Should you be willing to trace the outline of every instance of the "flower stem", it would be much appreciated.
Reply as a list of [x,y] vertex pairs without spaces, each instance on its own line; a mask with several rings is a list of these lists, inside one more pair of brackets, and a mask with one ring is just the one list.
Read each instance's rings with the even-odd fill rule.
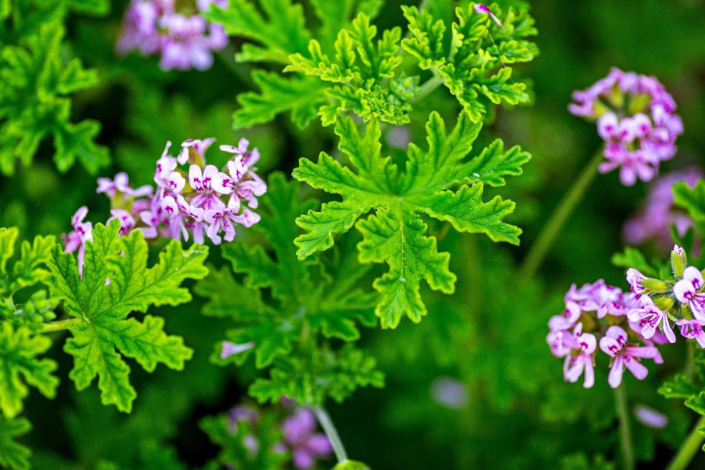
[[632,445],[631,426],[626,394],[624,390],[624,384],[614,390],[617,411],[619,422],[620,440],[622,453],[623,465],[623,470],[634,470],[635,466],[635,462]]
[[669,470],[682,470],[686,469],[701,447],[702,444],[705,437],[698,429],[703,426],[705,426],[705,417],[701,417],[695,425],[691,432],[680,448],[677,454],[669,464],[667,468]]
[[587,189],[596,175],[599,164],[603,158],[602,153],[597,153],[585,167],[554,211],[548,221],[531,247],[521,266],[519,275],[522,280],[533,276],[541,265],[553,244],[563,228],[568,218],[582,199]]
[[686,342],[687,346],[687,353],[686,360],[684,368],[684,374],[689,378],[693,378],[695,367],[694,369],[695,347],[695,342],[691,340]]
[[348,459],[344,446],[330,417],[326,410],[321,406],[319,405],[312,408],[317,418],[328,438],[334,450],[338,463],[346,462]]
[[51,322],[44,325],[40,332],[41,333],[45,333],[54,332],[66,329],[72,325],[76,324],[82,321],[82,320],[78,318],[71,319]]

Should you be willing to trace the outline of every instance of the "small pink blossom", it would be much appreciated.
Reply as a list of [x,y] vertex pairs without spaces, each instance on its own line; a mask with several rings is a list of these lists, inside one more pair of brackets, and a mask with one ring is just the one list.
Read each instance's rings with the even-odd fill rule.
[[305,408],[298,408],[293,414],[282,423],[282,430],[284,434],[285,444],[291,449],[295,466],[300,469],[314,468],[317,459],[322,458],[326,458],[331,454],[333,449],[326,435],[321,433],[316,433],[316,421],[315,417],[311,411]]
[[93,242],[92,231],[92,222],[83,222],[88,212],[87,206],[82,206],[77,210],[72,219],[72,225],[74,230],[67,235],[62,235],[65,246],[65,253],[71,253],[78,250],[78,273],[82,277],[85,254],[86,241]]
[[220,358],[224,360],[231,356],[236,355],[251,349],[255,347],[255,342],[250,342],[239,344],[233,343],[229,341],[223,341],[221,351]]
[[574,302],[570,301],[566,303],[566,308],[562,314],[554,316],[549,321],[549,327],[551,331],[566,330],[574,327],[581,315],[581,308]]
[[681,327],[681,335],[685,338],[690,339],[694,339],[697,341],[701,348],[705,348],[705,334],[703,331],[703,326],[705,325],[705,321],[696,319],[682,319],[678,321],[675,324]]
[[616,388],[621,384],[623,373],[625,366],[638,380],[642,380],[647,376],[648,372],[647,368],[640,362],[640,358],[648,358],[653,359],[657,357],[658,351],[655,346],[643,346],[631,345],[627,343],[627,333],[620,326],[611,326],[600,340],[600,349],[605,353],[612,357],[612,364],[608,379],[609,384],[612,388]]
[[[629,312],[628,317],[630,321],[639,323],[643,325],[640,334],[646,339],[651,339],[659,328],[665,335],[669,342],[675,343],[676,339],[675,335],[670,325],[667,313],[658,308],[650,297],[646,295],[642,295],[640,299],[642,306],[634,309]],[[645,322],[641,323],[642,319]]]
[[502,23],[501,22],[487,6],[480,4],[475,4],[474,7],[475,12],[481,14],[485,14],[489,15],[494,22],[501,28],[503,27]]
[[703,286],[703,277],[699,269],[690,265],[684,270],[682,279],[676,283],[673,289],[676,299],[680,302],[688,305],[696,319],[705,321],[705,293],[699,292]]
[[578,346],[577,351],[572,353],[565,358],[564,365],[564,376],[565,380],[572,383],[576,382],[584,372],[585,376],[583,387],[590,388],[594,385],[594,354],[596,350],[597,341],[594,335],[589,333],[582,333],[582,324],[578,324],[573,331],[573,337],[574,343]]

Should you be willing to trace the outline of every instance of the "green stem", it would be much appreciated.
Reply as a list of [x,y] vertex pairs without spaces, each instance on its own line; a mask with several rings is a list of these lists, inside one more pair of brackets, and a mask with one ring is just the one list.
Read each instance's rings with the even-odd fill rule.
[[412,102],[418,102],[423,100],[440,86],[444,83],[444,79],[434,71],[433,77],[428,80],[420,86],[420,90],[413,99]]
[[541,265],[553,244],[563,228],[567,220],[584,196],[587,189],[597,173],[597,169],[603,158],[602,153],[597,153],[583,170],[554,211],[548,221],[531,247],[520,269],[519,274],[520,279],[525,279],[533,276]]
[[684,373],[688,378],[692,378],[694,374],[694,369],[695,347],[695,342],[691,340],[686,342],[687,346],[687,351],[686,362],[684,368]]
[[624,390],[624,384],[614,390],[615,399],[619,423],[620,439],[624,470],[633,470],[635,467],[635,463],[632,445],[631,426],[626,394]]
[[334,425],[328,413],[321,405],[313,407],[313,410],[317,418],[328,438],[334,450],[338,463],[342,463],[348,460],[348,459],[345,449]]
[[83,320],[76,318],[72,319],[51,322],[44,325],[40,333],[46,333],[60,331],[66,329],[72,325],[76,324],[81,322]]
[[701,417],[695,425],[693,429],[685,441],[684,441],[673,460],[668,465],[667,470],[682,470],[686,469],[701,447],[702,444],[705,437],[698,429],[703,426],[705,426],[705,417]]

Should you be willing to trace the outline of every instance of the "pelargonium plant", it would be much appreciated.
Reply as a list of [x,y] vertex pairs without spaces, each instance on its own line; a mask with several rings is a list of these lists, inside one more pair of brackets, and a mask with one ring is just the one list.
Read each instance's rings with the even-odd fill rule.
[[[598,36],[597,44],[630,44],[616,40],[636,33],[650,54],[613,54],[643,67],[660,44],[674,53],[661,79],[613,68],[607,77],[574,95],[568,111],[595,123],[604,145],[572,183],[573,156],[583,154],[567,125],[581,125],[564,110],[551,114],[542,105],[578,82],[570,60],[548,63],[569,48],[552,47],[543,68],[525,67],[539,55],[529,1],[503,0],[488,4],[462,0],[395,2],[380,0],[130,0],[122,7],[106,0],[17,0],[0,4],[0,222],[0,256],[0,467],[15,470],[35,468],[284,470],[299,469],[370,470],[358,457],[378,468],[490,468],[635,469],[638,463],[663,468],[675,448],[670,470],[695,466],[705,435],[705,253],[705,184],[699,171],[684,167],[677,147],[696,153],[694,107],[700,92],[693,53],[702,35],[686,21],[683,6],[649,4],[644,22],[655,16],[657,44],[616,5],[581,7],[580,25]],[[656,240],[646,249],[672,250],[668,264],[628,246],[611,259],[627,278],[615,286],[601,259],[631,208],[637,180],[652,181],[646,201],[624,228],[627,244]],[[573,225],[565,225],[597,174],[618,170],[622,186],[606,178]],[[675,17],[694,45],[689,49],[658,28]],[[540,196],[567,188],[564,198],[546,220]],[[520,139],[537,148],[530,177],[521,176],[532,155],[513,143]],[[555,283],[582,277],[598,281],[556,292]],[[574,13],[547,2],[538,12],[560,11],[563,31]],[[591,65],[590,44],[580,42],[581,64]],[[104,198],[109,199],[109,214],[92,220]],[[547,20],[544,39],[561,41]],[[658,178],[665,161],[676,171]],[[604,28],[614,14],[620,28]],[[689,23],[702,24],[694,8]],[[679,109],[664,83],[679,96]],[[538,139],[534,127],[551,130]]]

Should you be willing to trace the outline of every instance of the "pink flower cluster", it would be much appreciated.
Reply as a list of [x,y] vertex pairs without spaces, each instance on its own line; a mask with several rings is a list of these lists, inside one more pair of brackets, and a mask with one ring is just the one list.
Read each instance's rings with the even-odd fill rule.
[[[260,158],[258,149],[248,150],[249,142],[243,138],[237,146],[221,145],[219,149],[234,156],[226,163],[225,172],[205,162],[205,152],[215,139],[185,140],[177,157],[168,155],[172,142],[168,142],[162,156],[157,162],[154,177],[156,188],[149,185],[134,189],[129,184],[128,176],[124,173],[119,173],[114,180],[99,177],[97,193],[104,193],[110,197],[112,209],[108,223],[114,219],[120,220],[120,235],[124,235],[135,229],[141,230],[147,238],[166,237],[188,241],[191,236],[196,243],[204,243],[204,234],[215,244],[233,241],[236,233],[235,226],[239,224],[248,228],[260,221],[260,216],[252,210],[258,208],[258,198],[267,191],[266,183],[256,174],[254,166]],[[72,219],[73,231],[64,237],[66,252],[78,251],[79,272],[82,268],[86,241],[92,241],[92,224],[84,221],[88,211],[87,207],[80,207]]]
[[642,307],[639,295],[623,292],[617,288],[606,284],[601,279],[592,284],[585,284],[578,290],[574,284],[565,296],[566,309],[562,314],[552,317],[549,322],[550,331],[547,337],[547,341],[554,356],[564,358],[564,377],[566,381],[575,382],[584,374],[584,388],[591,388],[594,384],[594,373],[595,359],[598,349],[610,357],[611,365],[608,382],[613,389],[620,385],[625,367],[639,380],[646,377],[648,370],[639,360],[646,358],[652,359],[657,363],[663,363],[658,349],[652,343],[661,341],[660,337],[645,337],[641,335],[641,325],[630,320],[628,312]]
[[[198,13],[207,11],[213,3],[222,8],[226,8],[229,0],[196,0],[194,6],[188,9],[178,7],[189,2],[178,2],[174,0],[132,0],[125,15],[123,30],[117,44],[117,53],[124,54],[136,50],[146,56],[157,54],[161,56],[160,67],[165,70],[175,69],[184,70],[192,68],[203,70],[210,68],[213,62],[212,52],[224,48],[228,42],[228,37],[221,25],[209,23]],[[196,14],[185,14],[195,10]]]
[[606,159],[599,167],[600,173],[606,173],[620,167],[620,179],[624,185],[631,186],[639,179],[649,181],[657,174],[660,162],[672,158],[676,152],[675,140],[683,131],[682,119],[675,113],[676,104],[673,98],[656,78],[613,68],[607,77],[600,80],[586,90],[573,92],[574,103],[569,104],[569,111],[574,115],[597,119],[597,131],[605,142],[603,154]]
[[[298,407],[282,422],[281,427],[285,440],[274,445],[272,451],[280,453],[291,451],[295,468],[304,469],[313,468],[316,464],[316,460],[329,457],[333,450],[329,440],[325,434],[316,432],[317,424],[314,414],[309,409]],[[238,405],[229,412],[229,426],[232,433],[236,433],[238,425],[245,420],[255,427],[260,419],[259,413],[253,408],[243,405]],[[252,457],[258,454],[260,445],[257,438],[253,433],[245,436],[243,443]]]
[[682,180],[692,188],[704,175],[701,169],[696,167],[690,167],[685,169],[659,177],[651,183],[646,199],[637,212],[629,218],[623,227],[622,234],[626,244],[635,245],[650,241],[655,242],[658,247],[665,250],[673,244],[673,240],[670,229],[671,223],[675,226],[677,233],[682,236],[693,224],[691,220],[684,211],[678,210],[674,205],[674,198],[671,186]]
[[676,343],[676,337],[671,322],[680,328],[680,336],[694,340],[705,349],[705,283],[701,271],[693,266],[687,266],[687,256],[682,247],[675,245],[671,254],[671,267],[675,277],[667,281],[647,277],[635,268],[628,269],[626,278],[631,287],[631,292],[625,294],[618,288],[606,285],[603,281],[585,285],[578,290],[573,285],[565,297],[566,309],[563,314],[552,317],[549,322],[550,331],[547,340],[554,356],[565,358],[564,369],[565,380],[575,382],[585,373],[584,387],[589,388],[594,384],[594,369],[598,335],[600,349],[612,359],[608,382],[614,389],[620,385],[624,369],[628,369],[639,380],[644,379],[648,372],[640,359],[652,359],[658,364],[664,362],[655,344]]

